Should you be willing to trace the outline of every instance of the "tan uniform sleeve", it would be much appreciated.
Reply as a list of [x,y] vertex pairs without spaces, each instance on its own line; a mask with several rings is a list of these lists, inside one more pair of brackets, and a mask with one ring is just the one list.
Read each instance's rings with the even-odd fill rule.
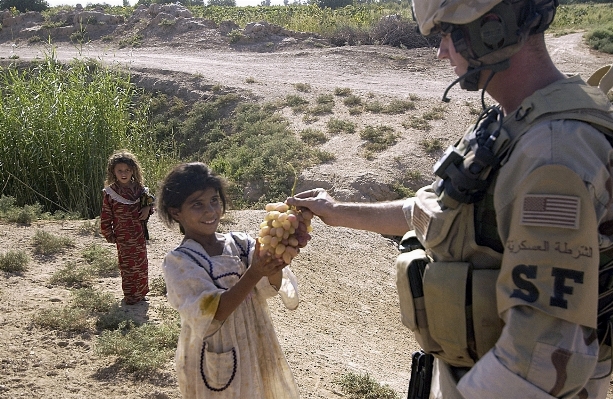
[[505,323],[505,328],[494,349],[481,359],[461,381],[458,388],[466,398],[496,397],[502,399],[521,397],[548,398],[568,397],[569,393],[582,390],[583,397],[597,397],[586,382],[597,364],[599,348],[594,329],[596,325],[599,254],[597,221],[592,198],[583,180],[573,170],[561,165],[545,165],[535,169],[517,187],[515,198],[510,205],[509,235],[506,241],[502,264],[497,286],[498,311]]
[[497,289],[498,310],[500,314],[514,306],[530,306],[554,317],[584,326],[595,328],[596,324],[599,253],[597,220],[590,195],[581,178],[569,168],[559,165],[545,165],[534,170],[520,185],[512,207],[509,233],[505,248]]

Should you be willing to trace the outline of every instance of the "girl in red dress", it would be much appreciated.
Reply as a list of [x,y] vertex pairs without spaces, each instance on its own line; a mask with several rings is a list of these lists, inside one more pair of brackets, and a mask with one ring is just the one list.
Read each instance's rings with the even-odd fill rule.
[[136,157],[126,150],[121,150],[111,155],[108,161],[101,216],[101,233],[109,243],[115,243],[118,251],[118,260],[122,283],[125,304],[132,305],[144,300],[149,290],[148,285],[148,263],[146,246],[147,234],[146,223],[152,211],[153,197],[144,185],[141,168]]

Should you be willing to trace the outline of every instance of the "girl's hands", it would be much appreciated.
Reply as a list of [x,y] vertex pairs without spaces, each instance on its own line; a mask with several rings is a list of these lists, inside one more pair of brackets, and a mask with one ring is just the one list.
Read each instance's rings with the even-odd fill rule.
[[248,270],[252,270],[252,272],[257,274],[261,277],[266,276],[270,276],[281,272],[283,268],[287,265],[282,259],[271,256],[268,252],[262,253],[260,251],[260,244],[258,239],[256,243],[251,265]]
[[233,312],[248,295],[263,277],[267,277],[271,285],[274,285],[277,289],[281,286],[282,276],[282,270],[286,265],[282,259],[278,259],[266,254],[260,253],[260,244],[256,240],[256,245],[252,259],[252,263],[237,283],[221,294],[220,301],[214,317],[218,320],[223,321]]

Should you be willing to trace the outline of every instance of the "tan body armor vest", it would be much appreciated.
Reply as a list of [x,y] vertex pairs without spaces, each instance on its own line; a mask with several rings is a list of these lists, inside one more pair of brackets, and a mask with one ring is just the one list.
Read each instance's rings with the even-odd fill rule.
[[[568,84],[561,90],[553,87],[541,90],[525,100],[517,110],[504,118],[493,150],[499,164],[483,170],[480,178],[488,183],[476,203],[464,203],[451,198],[441,189],[445,179],[439,179],[430,186],[417,191],[411,219],[414,231],[408,232],[424,247],[400,255],[397,260],[397,283],[403,324],[414,332],[416,339],[423,349],[453,366],[470,367],[494,346],[501,333],[503,324],[498,314],[496,302],[496,283],[502,258],[502,246],[497,232],[493,196],[497,167],[503,165],[519,139],[536,124],[549,120],[571,119],[588,123],[611,138],[613,134],[613,118],[609,102],[598,88],[582,84]],[[458,144],[450,150],[462,156],[456,162],[458,169],[468,169],[475,155],[473,133],[479,126],[473,126]]]

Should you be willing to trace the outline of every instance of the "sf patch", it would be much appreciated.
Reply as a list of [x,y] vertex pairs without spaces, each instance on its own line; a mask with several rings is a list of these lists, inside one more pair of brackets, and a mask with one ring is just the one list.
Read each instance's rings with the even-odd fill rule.
[[[568,308],[568,301],[565,296],[572,296],[576,285],[583,285],[584,272],[568,269],[553,267],[551,273],[551,278],[552,286],[550,290],[549,305],[566,309]],[[541,294],[536,284],[530,281],[538,279],[538,267],[535,265],[522,265],[514,266],[512,273],[513,281],[516,287],[511,294],[511,298],[518,298],[530,303],[536,302]]]

